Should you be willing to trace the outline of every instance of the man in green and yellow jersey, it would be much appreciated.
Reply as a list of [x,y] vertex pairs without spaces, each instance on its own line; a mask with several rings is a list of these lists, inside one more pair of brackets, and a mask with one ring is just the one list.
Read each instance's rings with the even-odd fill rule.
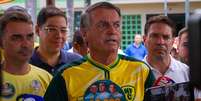
[[4,13],[4,14],[0,19],[0,40],[4,51],[3,56],[4,54],[4,60],[1,66],[2,66],[2,73],[3,81],[2,79],[3,84],[2,84],[0,100],[3,101],[18,101],[22,99],[27,101],[31,99],[35,101],[41,101],[43,100],[43,96],[52,78],[52,76],[47,72],[35,66],[29,64],[29,59],[31,58],[33,50],[34,42],[33,22],[32,21],[29,15],[23,12],[14,10]]
[[[151,86],[154,79],[150,70],[148,66],[141,61],[128,57],[122,55],[118,55],[117,51],[119,47],[121,39],[121,16],[120,9],[112,4],[105,2],[100,2],[95,4],[88,7],[81,17],[81,32],[83,33],[85,41],[87,42],[89,49],[89,54],[81,60],[73,63],[69,65],[65,65],[63,69],[55,76],[51,82],[46,92],[44,97],[45,101],[106,101],[121,101],[142,101],[144,97],[144,93],[146,88]],[[108,89],[111,84],[115,85],[115,89],[119,96],[112,96],[112,92]]]

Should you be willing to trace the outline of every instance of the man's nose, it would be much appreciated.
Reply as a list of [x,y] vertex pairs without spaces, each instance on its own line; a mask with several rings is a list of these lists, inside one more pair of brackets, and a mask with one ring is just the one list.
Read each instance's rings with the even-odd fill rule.
[[27,47],[29,42],[25,39],[21,42],[21,46],[23,47]]
[[109,33],[115,34],[115,33],[119,32],[119,29],[115,27],[115,26],[110,24],[110,26],[108,26],[108,29]]
[[162,44],[166,43],[165,42],[165,40],[162,36],[158,38],[157,43]]

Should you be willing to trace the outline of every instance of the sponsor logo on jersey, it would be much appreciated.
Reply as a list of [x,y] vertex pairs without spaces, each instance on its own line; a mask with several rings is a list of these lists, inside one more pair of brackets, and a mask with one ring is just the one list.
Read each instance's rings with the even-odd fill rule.
[[31,86],[33,89],[34,93],[38,93],[40,91],[41,87],[41,85],[39,81],[37,80],[32,80]]
[[10,98],[15,94],[15,90],[14,85],[8,82],[4,82],[6,83],[3,83],[2,88],[2,97],[6,98]]
[[129,85],[130,86],[123,86],[122,88],[126,98],[126,101],[134,101],[136,95],[136,91],[134,87]]

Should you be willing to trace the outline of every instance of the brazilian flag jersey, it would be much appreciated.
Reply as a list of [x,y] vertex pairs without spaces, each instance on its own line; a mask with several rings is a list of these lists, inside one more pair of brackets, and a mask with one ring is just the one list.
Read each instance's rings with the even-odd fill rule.
[[[17,75],[9,73],[3,70],[2,73],[3,79],[2,83],[3,81],[1,92],[0,101],[42,101],[46,90],[47,89],[50,82],[52,78],[52,75],[48,73],[48,72],[37,67],[32,65],[28,65],[30,66],[30,70],[27,74],[21,75]],[[31,99],[33,100],[30,100]]]
[[144,95],[145,89],[152,86],[154,79],[154,77],[149,67],[144,63],[142,61],[136,60],[132,58],[120,55],[118,57],[114,63],[110,65],[107,66],[94,61],[89,55],[85,57],[80,61],[73,62],[72,64],[64,66],[63,70],[62,70],[54,77],[49,86],[46,92],[44,97],[45,101],[142,101],[144,97]]

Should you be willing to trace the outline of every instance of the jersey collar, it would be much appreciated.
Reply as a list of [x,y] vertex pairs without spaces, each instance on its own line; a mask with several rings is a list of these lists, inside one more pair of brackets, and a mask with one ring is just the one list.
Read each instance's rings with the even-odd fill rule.
[[113,68],[118,64],[120,59],[119,56],[119,54],[116,59],[112,64],[108,65],[107,66],[96,61],[91,58],[90,54],[88,54],[87,57],[88,61],[93,65],[96,67],[97,67],[104,70],[109,70]]

